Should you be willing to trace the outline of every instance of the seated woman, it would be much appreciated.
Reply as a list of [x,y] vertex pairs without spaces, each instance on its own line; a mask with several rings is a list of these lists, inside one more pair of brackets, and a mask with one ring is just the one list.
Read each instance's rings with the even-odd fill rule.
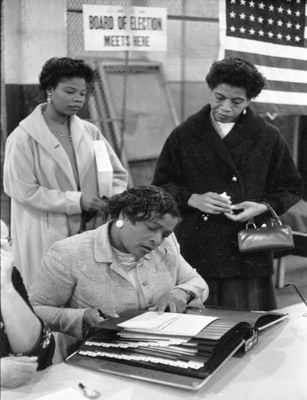
[[18,270],[13,265],[13,257],[10,250],[10,239],[8,235],[8,229],[2,220],[1,222],[1,302],[0,325],[0,334],[1,382],[1,387],[14,388],[19,386],[31,379],[37,369],[43,369],[51,365],[54,352],[54,340],[49,329],[34,313],[32,308],[29,302],[27,293],[21,276]]
[[162,189],[152,186],[140,186],[111,197],[108,204],[111,220],[97,229],[68,238],[54,244],[43,259],[42,264],[31,291],[30,300],[37,314],[55,331],[62,332],[82,341],[88,327],[97,327],[105,319],[99,314],[99,310],[113,318],[127,309],[144,309],[161,311],[184,312],[187,306],[203,308],[203,303],[208,296],[208,288],[206,283],[199,275],[183,258],[173,231],[180,219],[178,208],[171,195]]

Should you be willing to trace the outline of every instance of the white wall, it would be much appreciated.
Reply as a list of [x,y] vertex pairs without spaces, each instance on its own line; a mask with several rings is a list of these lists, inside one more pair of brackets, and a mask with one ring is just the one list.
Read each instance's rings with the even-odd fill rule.
[[66,0],[4,0],[4,74],[5,84],[34,84],[38,83],[38,76],[45,61],[54,56],[65,57],[67,53],[66,36]]

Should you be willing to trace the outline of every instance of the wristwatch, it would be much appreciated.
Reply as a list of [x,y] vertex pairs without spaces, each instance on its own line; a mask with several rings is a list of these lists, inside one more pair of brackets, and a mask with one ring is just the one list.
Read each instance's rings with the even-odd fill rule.
[[188,304],[195,298],[195,294],[192,292],[188,290],[181,288],[177,288],[183,290],[186,294],[187,292],[187,297],[188,295],[186,302],[187,300],[187,304]]

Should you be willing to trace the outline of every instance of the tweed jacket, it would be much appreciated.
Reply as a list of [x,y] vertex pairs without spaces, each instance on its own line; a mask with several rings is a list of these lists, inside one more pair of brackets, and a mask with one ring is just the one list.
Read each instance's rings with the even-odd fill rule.
[[[117,260],[110,244],[108,232],[110,222],[94,230],[89,231],[61,241],[54,244],[43,259],[42,265],[30,293],[30,300],[36,313],[54,330],[82,339],[83,315],[86,309],[98,307],[102,310],[114,309],[119,314],[125,310],[138,308],[138,299],[136,289],[127,278],[126,272]],[[161,295],[175,287],[179,287],[195,293],[195,298],[189,305],[194,306],[201,306],[208,296],[208,289],[205,282],[180,255],[179,246],[173,233],[157,248],[139,260],[136,267],[136,274],[140,284],[148,307],[154,305]]]
[[[239,253],[237,239],[238,230],[245,228],[245,224],[229,220],[222,214],[216,215],[210,214],[207,220],[204,220],[202,212],[187,205],[188,200],[193,193],[203,194],[209,192],[221,193],[226,192],[231,198],[233,204],[245,201],[268,202],[280,216],[301,198],[303,191],[303,181],[296,168],[289,150],[278,129],[267,123],[248,107],[246,115],[242,115],[227,136],[222,140],[212,125],[210,118],[210,106],[207,105],[176,128],[167,139],[157,163],[153,184],[164,187],[171,192],[179,203],[183,214],[182,222],[176,227],[176,234],[183,256],[200,274],[204,278],[232,278],[236,277],[247,278],[269,276],[273,274],[272,254],[268,252],[249,255],[243,255]],[[255,221],[262,224],[264,218],[269,218],[266,212]]]
[[112,148],[102,135],[96,126],[76,116],[70,117],[70,126],[79,178],[79,188],[78,188],[68,156],[58,140],[49,129],[42,114],[44,104],[40,104],[7,138],[4,166],[4,190],[11,199],[11,235],[14,239],[13,250],[15,261],[22,275],[28,290],[40,265],[41,259],[52,244],[57,241],[80,232],[81,222],[81,212],[80,199],[82,192],[97,195],[97,176],[95,162],[93,140],[104,140],[113,169],[113,179],[112,194],[120,193],[127,188],[127,173]]

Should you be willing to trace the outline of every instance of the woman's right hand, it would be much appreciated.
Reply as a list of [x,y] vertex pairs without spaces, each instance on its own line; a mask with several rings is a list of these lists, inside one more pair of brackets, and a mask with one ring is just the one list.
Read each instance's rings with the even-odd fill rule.
[[105,201],[98,197],[99,196],[89,195],[85,193],[82,193],[80,200],[81,209],[85,211],[97,211],[105,208]]
[[8,388],[15,388],[20,386],[30,380],[36,372],[38,365],[37,361],[37,357],[19,356],[9,356],[1,358],[1,386]]
[[86,310],[83,317],[83,324],[87,326],[88,327],[96,327],[100,325],[100,323],[106,320],[108,317],[113,318],[117,318],[120,316],[113,309],[109,309],[107,310],[103,309],[103,314],[106,318],[104,318],[101,314],[101,313],[98,308],[93,308],[91,309],[86,309]]
[[217,193],[212,192],[208,192],[203,194],[192,194],[188,201],[188,206],[198,209],[204,213],[213,214],[229,213],[232,211],[231,206],[231,200],[224,195],[221,195]]

